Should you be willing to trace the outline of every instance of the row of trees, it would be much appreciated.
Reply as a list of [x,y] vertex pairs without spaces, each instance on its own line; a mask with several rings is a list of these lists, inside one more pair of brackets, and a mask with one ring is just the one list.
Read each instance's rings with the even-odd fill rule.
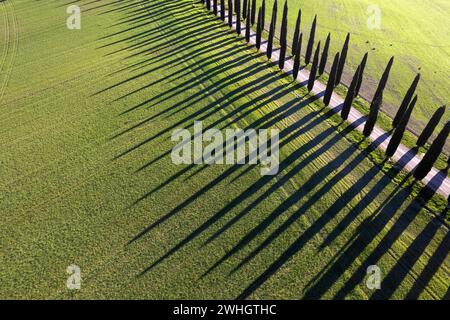
[[[265,29],[265,13],[266,5],[264,0],[258,10],[256,10],[256,0],[227,0],[228,10],[228,23],[231,28],[233,24],[233,11],[236,16],[236,32],[241,35],[241,20],[245,21],[245,39],[249,43],[251,35],[251,28],[256,22],[256,47],[260,50],[262,34]],[[392,157],[398,149],[405,132],[413,110],[417,103],[418,98],[415,92],[420,80],[420,73],[414,79],[405,95],[397,112],[392,122],[393,132],[386,151],[386,157]],[[311,26],[304,56],[305,65],[311,64],[307,87],[310,92],[313,88],[316,79],[324,73],[326,68],[332,34],[328,33],[321,53],[321,42],[319,40],[314,50],[317,24],[317,16],[315,16]],[[369,137],[374,129],[383,101],[383,96],[395,58],[391,57],[380,79],[369,108],[369,113],[363,129],[363,135]],[[340,84],[345,66],[350,40],[350,33],[348,33],[341,50],[335,54],[329,75],[323,100],[326,107],[330,103],[334,89]],[[423,179],[428,173],[441,153],[450,132],[450,122],[447,122],[429,148],[414,172],[414,178]],[[354,100],[359,94],[369,53],[365,53],[354,74],[342,106],[341,114],[342,120],[347,120]],[[291,48],[291,53],[293,57],[293,79],[297,79],[301,64],[303,35],[301,29],[302,12],[300,8],[297,15]],[[280,69],[284,68],[288,46],[287,45],[288,6],[285,0],[283,11],[279,39],[280,47],[278,65]],[[423,147],[431,137],[445,112],[446,106],[441,106],[434,114],[417,140],[417,147]],[[274,41],[276,30],[278,11],[278,4],[275,0],[273,7],[268,36],[266,54],[268,58],[272,58]],[[206,6],[208,10],[213,10],[214,14],[218,15],[220,5],[220,18],[225,21],[225,0],[201,0]]]

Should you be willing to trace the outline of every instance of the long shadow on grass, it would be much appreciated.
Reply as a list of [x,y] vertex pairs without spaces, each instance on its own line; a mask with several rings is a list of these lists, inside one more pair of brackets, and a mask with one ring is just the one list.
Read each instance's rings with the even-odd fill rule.
[[[447,258],[450,251],[450,232],[448,232],[444,238],[440,243],[426,265],[417,278],[405,298],[405,299],[414,300],[418,299],[420,295],[424,290],[430,282],[433,277]],[[441,221],[431,221],[430,223],[436,223],[442,226]],[[447,297],[448,300],[450,297]]]
[[[205,186],[168,213],[157,220],[142,231],[129,242],[132,242],[138,239],[148,232],[176,214],[178,212],[190,204],[236,171],[242,167],[237,165],[231,167],[218,177]],[[320,139],[324,138],[332,133],[333,128],[329,128],[323,136],[317,138],[312,142],[304,146],[295,153],[280,163],[280,172],[287,166],[297,160],[299,156],[310,148],[315,146],[315,143],[319,143]],[[247,189],[236,201],[233,201],[234,206],[247,197],[250,196],[257,190],[275,178],[272,176],[264,176]],[[285,129],[285,133],[281,132],[280,135],[280,148],[287,142],[283,140],[283,136],[289,131],[293,131],[295,127],[300,127],[304,121],[300,120],[292,125],[294,127],[289,130],[289,128]],[[312,124],[298,130],[297,135],[306,132],[311,128],[321,123],[321,120],[317,120]],[[304,107],[318,98],[316,97],[311,97],[299,103],[299,107]],[[184,173],[195,166],[190,166],[182,170]],[[306,115],[305,119],[310,119],[310,117]],[[180,172],[175,175],[180,177]],[[173,177],[168,180],[173,182]],[[227,210],[223,210],[223,214],[225,214]],[[217,220],[221,217],[216,217],[218,218],[213,220]],[[162,184],[167,185],[167,182]],[[161,189],[161,186],[156,188]],[[291,139],[295,136],[294,134]],[[151,193],[155,191],[154,189]]]
[[[348,240],[334,262],[329,268],[316,278],[318,279],[306,292],[304,297],[307,299],[316,299],[322,297],[325,292],[343,275],[364,251],[378,236],[382,234],[387,224],[395,217],[397,212],[412,192],[414,183],[405,188],[398,187],[390,194],[373,214],[364,220],[362,224],[358,227],[358,231]],[[348,294],[352,292],[357,285],[361,283],[366,275],[367,266],[376,265],[381,258],[392,246],[414,219],[422,208],[419,202],[413,200],[403,211],[390,229],[383,237],[376,247],[366,259],[362,262],[360,266],[337,292],[333,298],[344,299]],[[377,190],[375,194],[380,194],[391,180],[392,173],[380,179],[372,190]],[[427,189],[423,189],[415,198],[429,200],[432,195]],[[359,202],[366,202],[364,206],[356,206],[363,210],[373,199],[366,197]],[[396,166],[391,169],[395,175],[400,169]],[[404,180],[408,180],[409,174]],[[396,285],[391,283],[391,287]]]

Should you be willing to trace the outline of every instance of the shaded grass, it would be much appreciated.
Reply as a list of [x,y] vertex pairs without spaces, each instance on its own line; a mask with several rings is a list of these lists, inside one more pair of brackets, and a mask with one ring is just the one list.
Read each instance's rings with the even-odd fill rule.
[[[0,297],[31,298],[234,298],[246,292],[253,298],[299,299],[322,281],[320,298],[333,298],[345,287],[345,298],[363,299],[373,296],[361,280],[354,286],[349,281],[376,251],[376,262],[386,275],[392,269],[401,281],[392,279],[384,285],[397,290],[384,298],[403,298],[412,292],[421,298],[442,298],[448,289],[448,261],[438,259],[448,248],[446,240],[448,230],[440,224],[422,252],[414,241],[430,223],[438,223],[429,210],[421,206],[410,189],[400,189],[361,150],[367,146],[317,102],[307,96],[305,90],[268,67],[267,62],[191,1],[112,1],[91,2],[85,1],[82,33],[72,33],[64,28],[65,7],[50,2],[33,7],[26,0],[15,8],[20,22],[30,16],[35,17],[21,36],[22,42],[5,98],[0,107],[2,111],[1,161],[0,210],[2,217],[0,239],[2,245],[0,275],[3,280]],[[195,119],[215,127],[275,127],[280,129],[282,171],[275,177],[260,177],[259,167],[235,166],[177,167],[170,162],[171,128],[190,127]],[[66,267],[74,263],[81,267],[83,283],[79,293],[66,290]],[[345,251],[355,238],[363,237],[365,246]],[[331,282],[322,277],[330,268],[339,276]],[[261,246],[262,250],[235,271],[231,271]],[[43,47],[38,43],[42,36],[52,41],[55,46]],[[206,275],[207,271],[229,252],[235,252]],[[261,277],[275,262],[278,267],[270,277]],[[258,279],[264,279],[255,290],[247,290]],[[391,230],[401,230],[401,235],[393,236]],[[237,250],[243,239],[252,239]],[[404,256],[408,249],[418,254]]]

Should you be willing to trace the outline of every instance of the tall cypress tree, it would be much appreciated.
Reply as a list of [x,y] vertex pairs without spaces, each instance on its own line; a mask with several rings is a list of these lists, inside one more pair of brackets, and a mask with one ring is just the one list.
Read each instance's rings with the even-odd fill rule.
[[248,0],[243,0],[242,13],[242,18],[245,20],[247,17],[247,4]]
[[318,68],[319,59],[321,43],[319,41],[316,49],[315,52],[311,69],[308,82],[308,91],[310,91],[313,89],[317,74]]
[[400,143],[405,131],[413,109],[417,101],[417,95],[416,95],[401,118],[399,122],[397,127],[396,127],[387,147],[386,152],[386,157],[392,157],[395,153]]
[[445,112],[446,106],[441,106],[441,107],[437,109],[418,138],[416,145],[419,147],[423,147],[427,142],[428,141]]
[[262,9],[260,6],[258,13],[257,25],[256,42],[256,47],[258,50],[260,49],[262,33]]
[[[246,23],[246,30],[245,35],[246,41],[247,43],[251,40],[250,39],[251,23],[250,18],[251,17],[247,16]],[[250,2],[248,2],[248,7],[247,9],[249,13],[250,6]]]
[[328,33],[321,58],[319,69],[319,75],[322,75],[324,72],[326,65],[328,57],[328,52],[331,38],[331,34],[329,33]]
[[305,56],[305,63],[308,64],[309,64],[311,57],[314,44],[315,33],[316,29],[317,19],[317,14],[314,18],[311,28],[310,35],[306,51]]
[[218,12],[218,2],[217,0],[213,0],[213,11],[215,16],[217,16]]
[[364,136],[369,137],[375,125],[377,118],[380,107],[381,108],[383,97],[383,92],[387,82],[392,65],[394,61],[394,57],[392,57],[389,62],[386,68],[380,81],[371,104],[368,118],[365,125],[363,132]]
[[438,157],[441,153],[450,132],[450,120],[440,132],[428,150],[425,154],[422,160],[416,168],[413,174],[416,179],[420,180],[424,178],[429,172],[433,166]]
[[261,23],[262,27],[262,31],[264,31],[265,27],[265,15],[266,9],[265,11],[266,7],[265,0],[263,0],[261,8],[262,8],[262,21],[261,19],[262,25]]
[[273,45],[273,41],[275,30],[277,15],[277,0],[275,0],[272,13],[272,17],[270,26],[268,42],[267,47],[267,57],[270,59],[272,55]]
[[236,9],[235,7],[236,13],[236,31],[240,36],[241,32],[241,18],[240,20],[241,14],[241,5],[240,0],[239,0],[235,2]]
[[251,18],[251,25],[254,25],[255,23],[256,13],[256,9],[257,3],[256,5],[256,0],[252,0],[251,13],[250,12]]
[[211,1],[210,0],[206,0],[206,7],[209,12],[211,9]]
[[220,16],[222,21],[225,21],[225,0],[220,0]]
[[360,68],[360,70],[358,82],[356,86],[355,93],[355,97],[358,96],[362,84],[363,76],[363,75],[367,61],[368,57],[368,53],[365,53],[365,54],[359,66]]
[[295,55],[297,51],[298,38],[300,33],[301,17],[301,13],[302,15],[301,9],[299,9],[296,22],[293,38],[292,49],[292,55]]
[[341,53],[338,70],[337,71],[336,81],[335,85],[337,86],[340,83],[344,68],[348,51],[348,49],[350,38],[350,33],[348,33],[345,40]]
[[358,81],[360,71],[360,67],[359,65],[355,73],[349,88],[345,99],[343,105],[341,113],[341,116],[343,120],[347,120],[355,95],[356,86]]
[[233,21],[232,23],[233,11],[233,4],[232,0],[228,0],[228,24],[231,29],[233,23]]
[[394,117],[392,125],[395,128],[397,126],[411,101],[411,100],[419,82],[420,78],[420,74],[417,74],[415,78],[407,91],[395,117]]
[[286,55],[287,43],[287,21],[288,9],[287,0],[286,0],[284,5],[282,21],[280,35],[280,45],[279,64],[279,68],[282,69],[284,68],[285,59]]
[[335,56],[333,62],[331,70],[327,84],[324,97],[324,102],[325,106],[328,106],[330,102],[332,95],[334,87],[336,74],[338,66],[339,60],[339,51]]
[[301,52],[302,42],[302,38],[303,36],[301,32],[298,38],[298,41],[296,45],[296,50],[297,50],[294,55],[293,78],[295,82],[295,79],[296,81],[298,75],[300,64]]

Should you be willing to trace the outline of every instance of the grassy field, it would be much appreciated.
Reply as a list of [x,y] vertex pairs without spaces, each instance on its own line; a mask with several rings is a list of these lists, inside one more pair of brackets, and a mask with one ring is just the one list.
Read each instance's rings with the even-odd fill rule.
[[[450,11],[450,2],[443,0],[384,0],[380,1],[360,0],[308,0],[302,1],[288,0],[289,16],[288,33],[292,36],[299,8],[302,8],[302,29],[308,40],[311,23],[316,13],[318,17],[317,40],[321,40],[323,46],[327,33],[331,33],[330,53],[341,51],[347,32],[351,33],[350,46],[343,80],[348,85],[365,52],[370,52],[361,96],[371,101],[379,79],[390,57],[395,55],[395,61],[384,99],[383,111],[390,116],[394,116],[407,90],[416,74],[421,72],[422,78],[417,91],[419,102],[413,113],[413,118],[409,124],[409,130],[419,135],[435,110],[442,105],[448,105],[447,92],[450,85],[450,78],[447,73],[450,68],[450,32],[447,22]],[[377,4],[381,14],[381,29],[368,29],[367,20],[372,14],[369,8]],[[273,0],[266,0],[268,22],[272,13]],[[278,0],[278,22],[281,23],[283,0]],[[450,112],[446,112],[444,120],[450,120]],[[258,0],[256,4],[261,5],[262,0]],[[450,151],[450,145],[445,149]]]
[[[25,1],[0,2],[0,25],[5,26],[0,36],[2,99],[0,103],[1,118],[0,155],[0,248],[0,298],[44,298],[67,299],[106,298],[243,298],[266,299],[339,298],[353,299],[404,298],[440,299],[449,296],[450,262],[448,258],[450,232],[422,203],[430,199],[425,193],[416,195],[411,188],[399,188],[390,177],[401,175],[394,167],[383,173],[354,142],[355,136],[299,85],[295,85],[269,65],[267,61],[192,0],[167,0],[77,1],[82,7],[82,30],[66,29],[66,7],[71,1]],[[279,175],[262,177],[258,166],[175,166],[170,159],[170,135],[175,128],[191,128],[195,119],[215,128],[280,128],[281,164]],[[377,264],[382,270],[382,290],[372,291],[366,287],[366,267]],[[66,268],[72,264],[81,266],[82,290],[68,291]],[[359,147],[368,144],[360,140]]]

